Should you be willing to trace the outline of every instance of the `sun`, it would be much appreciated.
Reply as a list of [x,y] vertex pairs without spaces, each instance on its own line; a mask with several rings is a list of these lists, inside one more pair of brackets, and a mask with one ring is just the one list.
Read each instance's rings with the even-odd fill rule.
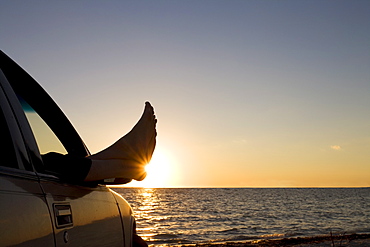
[[146,166],[147,176],[144,180],[139,182],[135,181],[130,182],[127,186],[132,187],[157,188],[162,188],[169,187],[173,176],[173,166],[171,166],[171,162],[170,157],[166,152],[166,151],[162,149],[157,147],[154,152],[150,163]]
[[171,167],[169,159],[163,151],[159,149],[154,152],[151,162],[146,166],[147,176],[143,182],[143,186],[149,188],[153,188],[164,187],[168,186],[169,178],[170,180],[171,171]]

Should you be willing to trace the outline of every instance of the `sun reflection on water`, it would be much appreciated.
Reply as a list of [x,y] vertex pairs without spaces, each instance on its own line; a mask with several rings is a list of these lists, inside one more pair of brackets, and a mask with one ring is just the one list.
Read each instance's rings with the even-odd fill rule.
[[160,204],[159,200],[155,192],[155,189],[151,188],[143,188],[137,195],[137,201],[140,204],[136,208],[135,213],[137,221],[138,219],[137,226],[137,230],[139,235],[146,241],[151,241],[152,237],[156,235],[156,231],[159,226],[158,221],[162,220],[164,217],[156,214],[156,210]]

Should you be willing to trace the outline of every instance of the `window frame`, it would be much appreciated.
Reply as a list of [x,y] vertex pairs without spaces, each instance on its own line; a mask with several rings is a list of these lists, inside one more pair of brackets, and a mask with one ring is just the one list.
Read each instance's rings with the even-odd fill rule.
[[6,79],[0,68],[0,105],[2,113],[6,123],[7,130],[10,135],[10,138],[12,143],[16,158],[17,168],[12,168],[8,166],[0,166],[3,168],[9,168],[13,170],[16,169],[34,172],[33,166],[31,161],[29,157],[29,153],[25,144],[23,136],[20,130],[17,122],[17,118],[15,116],[11,106],[8,100],[4,91],[4,84],[6,81]]
[[25,71],[11,59],[0,50],[0,70],[2,70],[4,79],[1,80],[1,85],[11,108],[17,123],[27,150],[28,156],[36,172],[48,175],[45,171],[40,152],[31,128],[16,94],[21,96],[38,114],[55,134],[69,154],[81,157],[85,157],[90,154],[86,146],[73,126],[65,115],[58,106],[42,87]]

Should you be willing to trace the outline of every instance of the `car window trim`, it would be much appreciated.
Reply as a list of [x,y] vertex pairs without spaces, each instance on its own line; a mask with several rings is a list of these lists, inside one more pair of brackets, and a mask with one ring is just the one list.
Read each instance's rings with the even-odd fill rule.
[[[37,146],[36,141],[30,126],[21,106],[13,90],[10,85],[8,80],[0,67],[0,79],[2,91],[7,102],[6,104],[9,108],[8,113],[8,119],[14,119],[14,122],[10,125],[13,129],[14,134],[20,133],[20,137],[16,138],[17,146],[22,152],[22,158],[27,160],[26,166],[30,166],[25,168],[30,171],[32,167],[36,169],[43,166],[41,156]],[[25,148],[19,148],[23,145]]]
[[22,170],[34,171],[31,160],[30,160],[27,148],[24,142],[24,138],[22,134],[18,124],[17,119],[10,104],[7,96],[4,90],[4,83],[7,81],[3,73],[0,68],[0,101],[2,112],[3,113],[12,142],[16,157],[17,158],[18,168]]

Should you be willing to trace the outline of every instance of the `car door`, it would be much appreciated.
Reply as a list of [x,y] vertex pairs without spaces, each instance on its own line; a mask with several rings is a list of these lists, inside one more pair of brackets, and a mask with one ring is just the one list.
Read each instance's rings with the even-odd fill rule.
[[32,167],[28,152],[24,143],[24,140],[18,124],[4,92],[4,86],[6,79],[4,75],[0,69],[0,141],[1,144],[0,155],[0,246],[54,246],[53,226],[49,214],[49,210],[42,190],[39,183],[37,175]]
[[25,145],[31,150],[37,150],[31,158],[34,162],[35,170],[38,176],[50,212],[52,225],[54,233],[56,246],[124,246],[123,226],[116,200],[107,186],[95,183],[71,182],[61,178],[60,174],[46,172],[42,160],[42,155],[52,151],[64,154],[72,154],[83,158],[89,154],[83,142],[67,118],[46,92],[29,75],[10,59],[3,56],[1,65],[6,77],[14,91],[14,95],[10,96],[16,117],[20,119],[26,118],[26,121],[19,121],[23,132],[29,132],[28,139],[34,138]]

